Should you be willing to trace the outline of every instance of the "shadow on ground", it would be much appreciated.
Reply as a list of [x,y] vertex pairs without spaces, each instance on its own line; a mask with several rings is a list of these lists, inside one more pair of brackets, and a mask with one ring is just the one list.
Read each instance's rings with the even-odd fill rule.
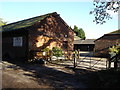
[[[23,75],[35,78],[34,80],[40,85],[42,85],[42,84],[50,86],[52,88],[65,88],[63,89],[67,88],[68,90],[68,88],[72,89],[79,88],[90,88],[92,87],[97,88],[95,87],[99,88],[100,86],[99,82],[98,78],[99,78],[96,74],[96,72],[89,71],[82,69],[75,69],[66,67],[68,68],[66,69],[70,69],[74,72],[72,73],[68,73],[57,70],[53,68],[50,68],[46,66],[38,64],[34,64],[26,62],[14,61],[15,62],[11,61],[13,62],[8,61],[11,63],[16,65],[16,68],[14,66],[15,71],[16,70],[18,70],[19,68],[23,70],[27,72],[32,72],[30,73],[23,73]],[[93,80],[98,80],[98,81],[93,82]],[[9,67],[9,68],[13,68],[13,67]],[[17,67],[19,67],[18,69]]]

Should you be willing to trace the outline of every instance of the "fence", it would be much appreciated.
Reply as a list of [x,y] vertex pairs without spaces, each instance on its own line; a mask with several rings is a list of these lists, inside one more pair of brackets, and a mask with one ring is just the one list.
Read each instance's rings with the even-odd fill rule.
[[[101,58],[95,57],[91,57],[96,53],[101,53],[99,52],[107,50],[110,48],[108,47],[104,49],[93,53],[90,53],[86,55],[83,57],[80,56],[81,52],[80,50],[76,51],[69,50],[62,52],[59,50],[54,50],[54,53],[52,50],[48,50],[40,52],[36,52],[34,56],[36,56],[33,58],[41,58],[46,59],[44,60],[51,62],[52,64],[52,61],[60,59],[58,60],[61,60],[65,62],[63,63],[64,64],[60,63],[61,65],[65,64],[64,65],[72,66],[71,67],[75,68],[82,67],[86,67],[88,69],[92,69],[96,68],[101,69],[105,69],[113,67],[113,63],[111,62],[113,58],[107,58],[99,57]],[[117,62],[117,64],[120,63],[120,62]],[[120,59],[120,57],[118,58],[116,59]],[[56,51],[56,56],[55,54]],[[57,63],[58,65],[58,62]]]
[[[85,57],[81,56],[80,57],[81,51],[73,51],[69,50],[69,51],[62,52],[62,56],[57,55],[60,57],[54,56],[54,52],[51,51],[47,52],[36,52],[36,57],[34,58],[42,58],[46,60],[48,62],[53,64],[57,64],[62,65],[66,67],[66,66],[68,67],[72,67],[73,69],[78,68],[88,69],[93,70],[99,70],[108,68],[108,62],[107,58],[103,58],[93,57],[94,53],[90,53],[84,56]],[[113,64],[112,65],[113,67]]]

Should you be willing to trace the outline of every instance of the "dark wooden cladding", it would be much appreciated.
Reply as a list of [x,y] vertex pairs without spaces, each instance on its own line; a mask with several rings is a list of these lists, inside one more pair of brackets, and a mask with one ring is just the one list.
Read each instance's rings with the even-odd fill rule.
[[107,50],[114,45],[116,45],[120,44],[120,34],[106,34],[100,38],[96,40],[95,41],[95,52],[99,52],[100,53],[96,53],[96,55],[108,57],[109,53],[108,55],[109,51]]
[[[29,33],[29,41],[33,43],[36,43],[34,42],[35,38],[36,38],[42,35],[45,37],[51,38],[47,44],[49,45],[51,41],[52,42],[54,41],[58,43],[58,44],[61,43],[60,47],[64,47],[62,44],[63,44],[65,40],[66,41],[70,42],[66,44],[68,44],[68,48],[67,46],[66,50],[70,49],[73,50],[73,46],[72,45],[74,44],[72,44],[74,40],[73,31],[68,28],[63,22],[60,22],[63,20],[60,20],[61,18],[57,16],[55,17],[54,17],[51,15],[50,17],[46,18],[41,22],[39,22],[34,25],[32,25],[34,26],[30,28]],[[44,48],[44,44],[43,47],[40,47],[38,48],[33,46],[33,47],[31,46],[32,49],[34,47],[34,50],[35,48],[38,49],[42,49]],[[64,49],[66,48],[62,48]]]
[[[29,57],[31,51],[40,51],[46,47],[51,49],[56,46],[61,48],[65,51],[73,50],[74,33],[60,16],[56,13],[50,13],[52,14],[48,14],[41,16],[37,17],[26,20],[25,20],[10,24],[4,26],[3,29],[5,28],[5,32],[4,30],[3,33],[3,55],[7,53],[8,53],[13,57]],[[23,37],[23,46],[21,47],[13,47],[13,37]],[[26,27],[20,25],[24,25],[25,23]],[[30,22],[33,21],[34,23]],[[37,19],[39,20],[36,20]]]

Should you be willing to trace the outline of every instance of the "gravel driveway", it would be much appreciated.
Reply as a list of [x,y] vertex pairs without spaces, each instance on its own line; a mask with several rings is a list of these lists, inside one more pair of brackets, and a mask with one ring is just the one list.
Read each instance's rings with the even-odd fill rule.
[[87,86],[81,81],[80,76],[75,74],[75,72],[70,69],[66,69],[65,67],[54,65],[48,65],[42,66],[38,64],[22,63],[15,63],[15,64],[7,62],[8,61],[2,61],[2,71],[3,69],[2,78],[2,87],[5,88],[72,88],[70,89],[75,88],[87,88]]

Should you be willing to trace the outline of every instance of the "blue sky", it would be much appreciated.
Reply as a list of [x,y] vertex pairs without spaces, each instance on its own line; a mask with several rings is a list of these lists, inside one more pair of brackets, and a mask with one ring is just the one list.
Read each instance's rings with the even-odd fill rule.
[[112,12],[113,17],[114,18],[108,21],[103,25],[96,25],[93,21],[94,17],[93,15],[89,15],[90,10],[93,10],[94,7],[92,1],[87,2],[81,1],[83,2],[74,1],[76,2],[67,2],[69,1],[63,2],[40,2],[34,1],[36,2],[0,2],[0,8],[1,6],[0,13],[0,18],[2,18],[9,23],[14,22],[21,20],[26,19],[33,17],[38,16],[49,13],[53,12],[57,12],[64,20],[68,25],[74,27],[72,26],[76,25],[80,28],[83,28],[84,32],[85,30],[86,36],[87,38],[92,39],[94,38],[95,39],[100,37],[105,34],[113,31],[118,29],[118,21],[117,14],[113,14]]

